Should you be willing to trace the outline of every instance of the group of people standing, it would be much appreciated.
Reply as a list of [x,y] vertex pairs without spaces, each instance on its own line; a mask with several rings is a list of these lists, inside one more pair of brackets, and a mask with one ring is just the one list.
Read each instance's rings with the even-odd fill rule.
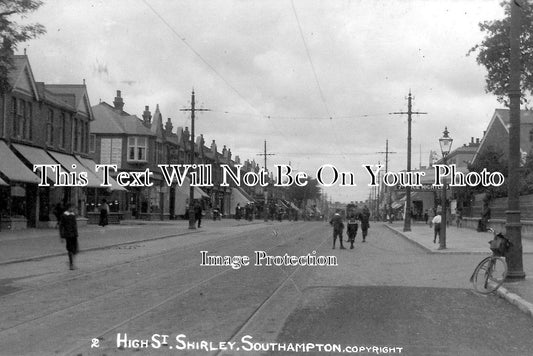
[[[360,212],[356,205],[350,204],[347,207],[346,220],[347,228],[346,232],[348,238],[345,242],[350,242],[350,249],[354,249],[354,244],[357,234],[360,222],[362,234],[362,242],[366,242],[366,238],[368,233],[370,216],[370,212],[366,204]],[[336,240],[339,239],[340,249],[345,249],[343,242],[344,219],[341,214],[341,210],[338,208],[329,223],[333,226],[333,249],[335,249]]]

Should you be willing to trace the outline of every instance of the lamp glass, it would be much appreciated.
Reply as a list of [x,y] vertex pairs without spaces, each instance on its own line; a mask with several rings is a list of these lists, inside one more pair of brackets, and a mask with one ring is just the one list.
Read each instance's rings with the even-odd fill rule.
[[448,136],[448,132],[446,129],[444,132],[444,136],[441,138],[439,140],[441,151],[443,156],[445,156],[450,152],[453,140],[453,139]]

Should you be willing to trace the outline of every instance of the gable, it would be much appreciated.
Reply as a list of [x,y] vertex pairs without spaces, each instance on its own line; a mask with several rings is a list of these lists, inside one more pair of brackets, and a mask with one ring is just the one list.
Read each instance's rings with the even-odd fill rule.
[[29,68],[26,65],[20,73],[18,77],[14,83],[13,87],[13,91],[21,92],[38,100],[38,96],[35,84]]
[[88,116],[90,116],[91,111],[86,94],[84,94],[82,98],[78,104],[77,109],[78,111],[87,115]]

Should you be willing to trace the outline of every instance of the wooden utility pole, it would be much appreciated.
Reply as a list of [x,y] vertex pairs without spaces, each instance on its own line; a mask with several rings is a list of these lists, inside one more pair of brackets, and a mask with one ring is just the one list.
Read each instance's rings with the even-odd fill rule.
[[[389,186],[385,185],[385,189],[387,196],[388,194],[387,201],[387,208],[388,222],[392,224],[392,209],[391,204],[392,206],[391,197],[391,190]],[[381,154],[385,153],[386,157],[385,164],[386,164],[385,175],[388,171],[388,165],[389,159],[388,155],[398,153],[389,151],[388,138],[386,141],[386,151],[384,152],[376,152]]]
[[508,266],[508,272],[507,279],[515,280],[525,278],[525,273],[523,270],[523,256],[521,230],[520,203],[519,204],[520,186],[520,161],[521,157],[520,150],[520,105],[521,91],[520,84],[521,70],[520,66],[521,58],[520,40],[521,32],[522,12],[520,0],[511,0],[510,49],[510,66],[509,89],[508,94],[510,102],[509,157],[508,176],[507,180],[508,184],[508,207],[506,213],[506,236],[511,242],[511,247],[506,255],[506,259]]
[[[400,115],[408,114],[408,126],[407,149],[407,172],[411,172],[411,131],[412,115],[415,114],[419,115],[428,113],[424,112],[412,112],[412,99],[415,99],[412,95],[410,90],[407,98],[408,102],[408,112],[394,112],[389,114]],[[404,226],[403,231],[406,232],[411,231],[411,188],[408,184],[406,187],[406,207],[404,213]]]
[[[268,186],[264,188],[264,207],[263,209],[264,221],[268,221]],[[267,156],[271,156],[276,155],[271,153],[267,153],[267,142],[265,139],[264,144],[264,152],[257,155],[262,156],[264,156],[264,167],[265,173],[268,172],[267,165]]]
[[195,108],[195,94],[193,88],[191,99],[191,108],[184,109],[180,109],[180,111],[191,111],[191,125],[190,148],[190,161],[191,167],[189,171],[189,182],[190,186],[189,193],[189,229],[196,229],[195,223],[194,200],[194,188],[191,175],[195,168],[195,112],[202,111],[211,111],[208,109],[199,109]]

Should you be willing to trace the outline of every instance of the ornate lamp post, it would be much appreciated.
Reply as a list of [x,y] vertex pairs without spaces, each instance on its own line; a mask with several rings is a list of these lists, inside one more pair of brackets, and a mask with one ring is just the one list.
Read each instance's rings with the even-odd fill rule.
[[[441,217],[442,217],[440,234],[439,243],[439,250],[446,249],[446,214],[447,210],[446,203],[446,183],[444,180],[443,182],[441,202],[442,208]],[[449,134],[446,126],[443,133],[443,137],[439,139],[439,142],[443,159],[443,164],[446,165],[446,159],[451,149],[453,139],[447,135]]]

